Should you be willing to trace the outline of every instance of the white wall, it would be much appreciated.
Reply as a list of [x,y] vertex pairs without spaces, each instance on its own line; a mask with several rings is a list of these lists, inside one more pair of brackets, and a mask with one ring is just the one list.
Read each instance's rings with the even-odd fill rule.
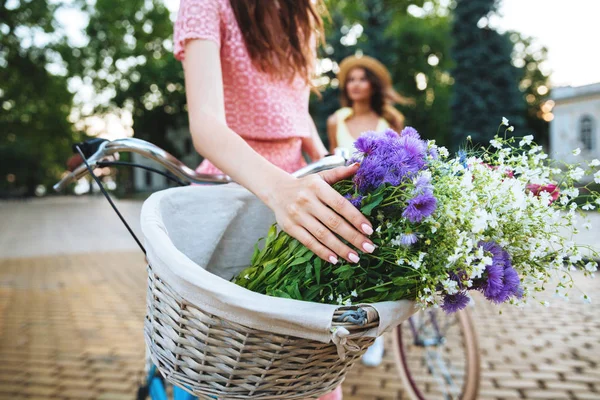
[[[569,163],[573,163],[596,158],[600,159],[600,93],[583,97],[568,99],[556,99],[556,104],[553,110],[554,118],[550,125],[550,154],[551,158]],[[580,132],[582,118],[587,115],[591,117],[593,122],[593,149],[590,151],[585,151]],[[572,151],[577,148],[583,150],[579,156],[573,156]]]

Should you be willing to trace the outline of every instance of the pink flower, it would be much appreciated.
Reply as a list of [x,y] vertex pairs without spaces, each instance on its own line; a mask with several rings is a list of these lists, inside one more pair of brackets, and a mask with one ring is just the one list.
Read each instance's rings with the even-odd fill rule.
[[[504,175],[510,178],[513,178],[514,176],[514,172],[508,168],[506,166],[503,172],[504,174]],[[497,166],[493,166],[487,163],[481,163],[484,165],[493,170],[497,170],[501,167]]]
[[557,200],[560,194],[560,190],[556,184],[549,184],[545,185],[533,184],[528,184],[527,189],[535,196],[539,196],[541,192],[546,192],[550,193],[551,197],[551,203]]

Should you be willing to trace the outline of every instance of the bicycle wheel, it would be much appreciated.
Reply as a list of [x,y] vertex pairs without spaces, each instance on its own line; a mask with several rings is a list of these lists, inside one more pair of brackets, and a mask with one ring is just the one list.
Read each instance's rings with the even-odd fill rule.
[[405,391],[409,398],[423,400],[443,399],[448,400],[454,399],[473,400],[477,398],[480,378],[480,358],[477,340],[469,313],[465,310],[447,315],[441,308],[418,312],[407,321],[398,326],[393,336],[394,352],[395,361],[403,382]]

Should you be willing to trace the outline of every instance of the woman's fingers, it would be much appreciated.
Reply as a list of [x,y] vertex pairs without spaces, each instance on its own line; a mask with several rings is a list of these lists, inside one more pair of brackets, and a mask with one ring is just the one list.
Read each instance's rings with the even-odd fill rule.
[[339,239],[332,231],[336,231],[329,227],[325,226],[321,221],[314,217],[310,216],[303,222],[303,226],[309,231],[314,238],[318,240],[321,244],[349,262],[354,263],[359,262],[359,254]]
[[[339,247],[336,243],[343,243],[335,236],[330,232],[334,232],[339,236],[343,238],[356,248],[363,252],[372,253],[375,248],[372,242],[363,234],[357,230],[338,214],[331,209],[318,204],[313,209],[313,215],[319,221],[322,228],[327,230],[337,240],[334,242],[325,242],[321,240],[324,244],[346,259],[352,262],[357,262],[358,254],[352,250],[352,254],[348,253],[348,246]],[[319,236],[315,235],[319,240]]]
[[299,225],[295,225],[288,230],[284,229],[288,234],[295,238],[319,257],[324,260],[329,262],[333,264],[337,264],[338,258],[335,253],[325,246],[310,233],[306,229]]
[[343,166],[320,172],[318,175],[322,177],[324,181],[331,185],[339,181],[350,177],[354,175],[358,169],[360,163],[355,163],[348,166]]
[[[374,231],[369,220],[355,207],[345,198],[332,188],[331,185],[341,179],[344,179],[356,172],[357,166],[341,167],[326,171],[321,175],[328,185],[321,185],[317,191],[318,198],[332,209],[345,220],[349,222],[360,232],[367,235],[371,235]],[[353,240],[344,236],[343,237],[354,244],[357,239]],[[366,239],[362,236],[361,240]],[[325,173],[331,173],[328,175]]]
[[299,179],[293,178],[278,185],[269,200],[270,206],[274,211],[278,222],[283,230],[298,240],[322,259],[334,263],[340,257],[350,262],[358,263],[360,252],[373,252],[375,247],[366,235],[373,233],[372,225],[367,218],[346,199],[333,189],[330,185],[342,179],[348,178],[356,172],[357,165],[346,167],[341,167],[318,174]]

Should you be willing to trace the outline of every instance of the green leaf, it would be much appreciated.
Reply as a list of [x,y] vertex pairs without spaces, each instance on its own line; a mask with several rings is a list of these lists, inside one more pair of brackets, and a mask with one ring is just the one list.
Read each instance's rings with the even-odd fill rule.
[[370,201],[359,210],[364,214],[364,215],[369,216],[375,207],[377,207],[383,200],[384,191],[380,191],[374,195],[371,201]]
[[314,262],[314,269],[316,281],[318,285],[320,285],[321,273],[321,266],[322,262],[320,258],[317,257]]

